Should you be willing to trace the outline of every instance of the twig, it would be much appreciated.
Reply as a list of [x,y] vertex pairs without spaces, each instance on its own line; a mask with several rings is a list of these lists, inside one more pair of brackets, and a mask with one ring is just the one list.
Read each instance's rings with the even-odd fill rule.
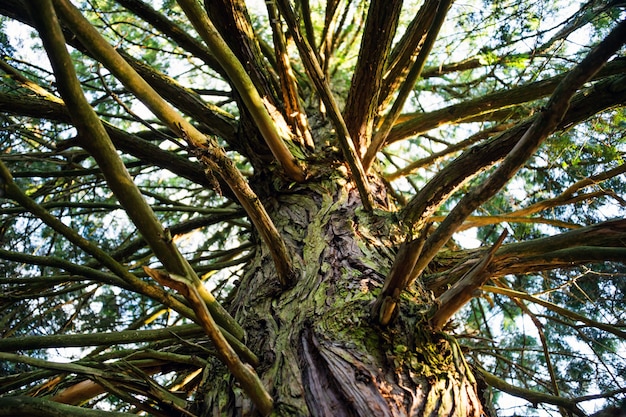
[[623,339],[626,339],[626,332],[614,326],[592,320],[584,316],[561,307],[548,301],[535,297],[527,293],[504,288],[500,288],[495,286],[489,286],[483,285],[481,289],[484,291],[497,294],[505,295],[511,298],[517,298],[526,300],[540,305],[564,317],[566,317],[574,321],[579,321],[590,327],[594,327],[615,335]]

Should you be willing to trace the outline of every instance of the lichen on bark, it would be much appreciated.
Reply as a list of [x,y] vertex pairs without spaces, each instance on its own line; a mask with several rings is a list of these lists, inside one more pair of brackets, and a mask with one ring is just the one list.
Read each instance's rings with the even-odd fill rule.
[[[479,416],[482,411],[474,380],[455,341],[441,334],[433,334],[426,327],[426,314],[432,306],[432,296],[416,287],[406,293],[401,312],[391,326],[383,329],[370,318],[371,307],[393,262],[396,245],[404,232],[389,212],[383,210],[370,214],[362,210],[359,194],[353,185],[336,171],[332,178],[293,186],[265,197],[264,203],[293,256],[299,275],[293,287],[286,289],[278,285],[268,249],[260,246],[232,300],[231,312],[249,334],[247,344],[260,358],[259,374],[275,402],[274,415],[349,416],[398,416],[402,415]],[[253,407],[223,367],[217,364],[205,373],[204,398],[199,399],[205,415],[255,415]],[[376,196],[380,204],[387,204],[383,186]]]

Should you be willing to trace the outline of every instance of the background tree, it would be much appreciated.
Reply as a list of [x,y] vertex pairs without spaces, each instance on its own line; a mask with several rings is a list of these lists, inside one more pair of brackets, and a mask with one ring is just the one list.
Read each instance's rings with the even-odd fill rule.
[[582,415],[620,402],[626,392],[624,269],[626,234],[624,173],[626,76],[624,2],[617,1],[559,2],[350,0],[245,2],[240,0],[139,1],[2,0],[0,207],[2,335],[0,342],[0,415],[211,415],[393,415],[464,416],[525,414]]

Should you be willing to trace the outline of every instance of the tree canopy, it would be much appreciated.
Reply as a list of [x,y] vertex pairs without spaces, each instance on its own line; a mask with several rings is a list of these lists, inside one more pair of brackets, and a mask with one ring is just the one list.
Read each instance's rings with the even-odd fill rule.
[[[285,375],[290,355],[280,356],[285,365],[260,348],[266,339],[279,346],[285,327],[253,324],[257,299],[270,317],[292,317],[302,343],[295,350],[306,359],[323,365],[335,385],[340,385],[329,351],[341,356],[308,320],[281,312],[282,299],[300,300],[304,315],[328,311],[323,323],[351,327],[354,344],[385,355],[400,387],[408,379],[433,381],[455,368],[480,395],[485,415],[492,404],[497,415],[585,415],[626,402],[626,164],[626,4],[621,0],[555,1],[264,0],[148,0],[0,0],[0,324],[0,417],[21,410],[32,415],[86,415],[144,413],[157,416],[210,414],[204,407],[213,379],[231,379],[237,409],[290,415]],[[316,374],[306,367],[298,377],[309,405],[316,394]],[[372,402],[347,389],[333,401]],[[399,342],[409,328],[411,340],[429,340],[428,349]],[[353,382],[369,381],[370,368],[344,377]],[[434,359],[440,347],[455,359],[446,364]],[[322,296],[299,284],[315,277]],[[464,415],[457,404],[453,413],[442,406],[431,415]],[[419,390],[406,388],[405,395],[419,397]]]

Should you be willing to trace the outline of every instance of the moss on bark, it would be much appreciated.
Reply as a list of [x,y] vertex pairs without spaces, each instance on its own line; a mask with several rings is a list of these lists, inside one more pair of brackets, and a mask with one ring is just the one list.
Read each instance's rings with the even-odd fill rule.
[[[257,370],[275,402],[274,415],[332,416],[398,416],[412,415],[447,416],[480,416],[482,411],[474,380],[454,340],[428,331],[421,319],[431,307],[432,297],[416,288],[407,295],[402,310],[392,326],[381,328],[370,319],[371,307],[392,264],[395,244],[402,229],[386,211],[370,215],[362,210],[358,191],[344,179],[336,175],[325,180],[295,187],[266,199],[265,204],[293,256],[299,275],[294,287],[284,290],[278,283],[269,251],[261,246],[241,282],[231,305],[231,312],[246,330],[248,346],[259,356],[261,364]],[[254,415],[255,411],[223,367],[217,364],[205,373],[204,397],[199,403],[204,415]],[[378,200],[384,203],[385,195],[378,195]]]

